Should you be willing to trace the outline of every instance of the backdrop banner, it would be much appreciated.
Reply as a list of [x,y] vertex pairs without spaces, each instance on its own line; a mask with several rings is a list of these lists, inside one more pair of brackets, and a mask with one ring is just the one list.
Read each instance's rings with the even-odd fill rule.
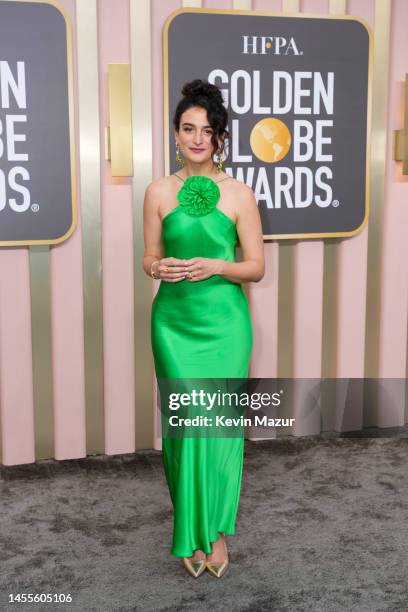
[[72,48],[71,29],[69,21],[57,7],[44,2],[13,2],[1,1],[0,6],[0,38],[1,42],[0,81],[0,246],[13,245],[51,244],[61,242],[71,235],[76,225],[74,144],[72,84]]
[[[358,233],[367,221],[369,196],[368,192],[370,89],[372,39],[368,26],[359,19],[348,16],[340,17],[286,16],[234,11],[181,9],[169,17],[164,31],[165,130],[169,173],[177,171],[172,119],[184,83],[197,78],[207,79],[221,88],[230,119],[229,126],[230,137],[225,166],[226,171],[236,178],[248,184],[255,192],[262,220],[264,236],[276,238],[348,236]],[[206,36],[198,36],[197,32],[205,32]]]

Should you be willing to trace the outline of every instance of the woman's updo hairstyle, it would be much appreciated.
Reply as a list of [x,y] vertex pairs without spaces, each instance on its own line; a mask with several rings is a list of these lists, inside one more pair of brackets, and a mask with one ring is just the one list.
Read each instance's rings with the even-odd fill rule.
[[188,109],[196,106],[204,108],[207,112],[207,116],[209,124],[213,130],[211,141],[214,147],[214,153],[218,148],[218,137],[222,139],[221,152],[224,152],[224,140],[229,137],[229,133],[226,128],[228,121],[228,113],[223,103],[223,99],[221,91],[217,86],[201,79],[197,79],[190,82],[185,83],[182,89],[183,98],[179,102],[176,108],[173,120],[173,124],[177,132],[179,132],[181,115]]

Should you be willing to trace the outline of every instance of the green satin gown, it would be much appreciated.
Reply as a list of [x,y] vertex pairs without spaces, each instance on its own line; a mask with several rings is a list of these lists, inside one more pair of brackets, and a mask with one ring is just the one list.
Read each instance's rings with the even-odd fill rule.
[[[152,305],[151,331],[152,347],[157,378],[167,379],[198,378],[247,378],[253,339],[253,334],[248,301],[240,283],[232,282],[219,275],[214,275],[207,279],[196,281],[161,282]],[[178,438],[162,437],[163,466],[174,511],[173,535],[171,554],[178,557],[190,557],[197,548],[211,554],[211,543],[219,538],[218,532],[234,535],[240,494],[243,462],[244,436],[238,437],[186,437]],[[164,256],[187,259],[195,257],[218,258],[233,262],[238,236],[234,222],[216,206],[207,214],[196,216],[190,214],[179,204],[162,219],[162,235]]]

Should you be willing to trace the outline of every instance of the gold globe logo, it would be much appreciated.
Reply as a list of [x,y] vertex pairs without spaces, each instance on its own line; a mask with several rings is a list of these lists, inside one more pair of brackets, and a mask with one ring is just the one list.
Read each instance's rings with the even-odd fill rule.
[[284,158],[288,152],[291,145],[291,135],[289,130],[285,123],[278,119],[274,118],[266,118],[259,121],[252,129],[250,137],[250,145],[253,152],[260,160],[269,163],[277,162]]

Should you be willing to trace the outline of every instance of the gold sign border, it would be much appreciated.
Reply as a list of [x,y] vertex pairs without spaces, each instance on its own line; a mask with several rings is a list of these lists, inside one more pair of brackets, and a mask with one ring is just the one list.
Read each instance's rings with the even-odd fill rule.
[[244,9],[212,9],[187,7],[178,9],[170,14],[163,27],[163,69],[164,101],[163,108],[164,146],[165,174],[169,174],[169,123],[168,119],[169,109],[168,41],[168,32],[170,25],[174,18],[183,13],[192,13],[238,15],[265,16],[288,17],[320,19],[353,20],[361,23],[365,28],[369,36],[368,94],[367,101],[367,125],[366,148],[366,185],[365,216],[360,226],[351,232],[284,234],[264,234],[263,238],[267,240],[306,238],[327,238],[353,236],[359,233],[364,228],[368,221],[370,205],[371,139],[372,93],[373,47],[373,33],[367,22],[360,18],[350,15],[335,15],[304,13],[272,12]]

